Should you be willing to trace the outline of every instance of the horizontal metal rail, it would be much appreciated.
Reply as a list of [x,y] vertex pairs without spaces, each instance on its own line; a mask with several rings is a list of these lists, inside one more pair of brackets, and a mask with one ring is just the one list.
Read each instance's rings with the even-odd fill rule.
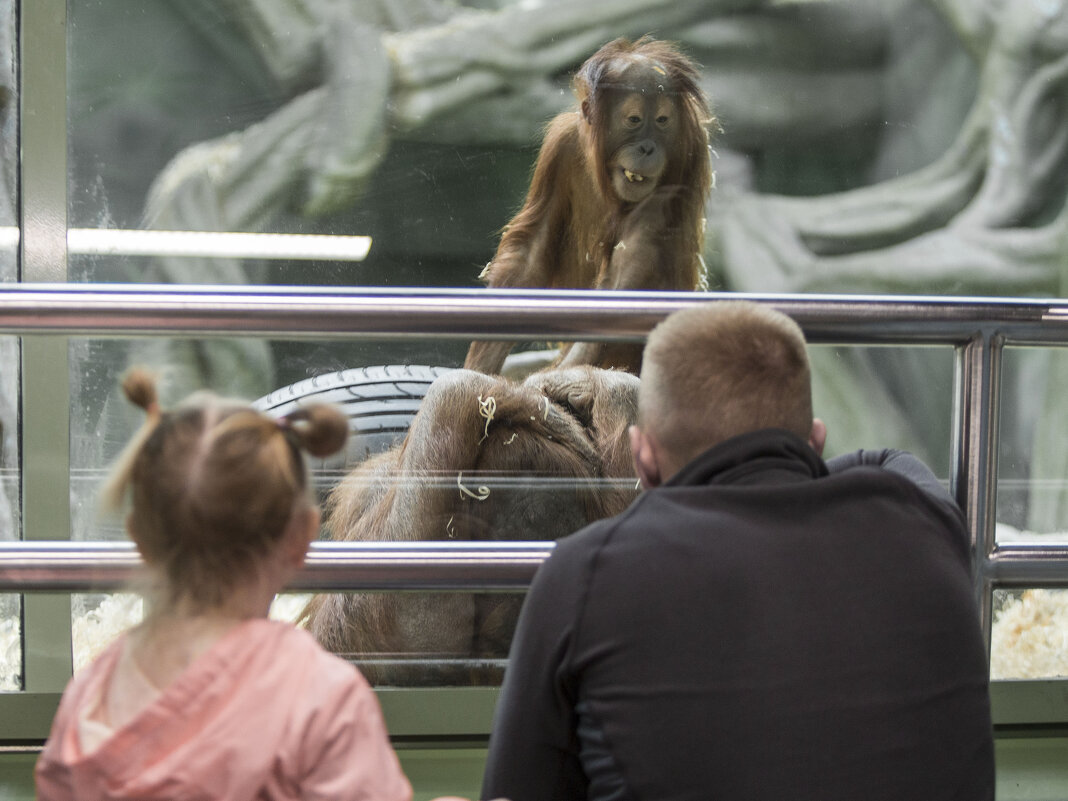
[[[552,551],[554,542],[420,542],[416,543],[316,542],[312,544],[305,565],[286,589],[293,591],[355,590],[372,591],[525,591],[538,567]],[[0,592],[87,592],[128,590],[136,586],[143,564],[132,542],[8,542],[0,544]]]
[[980,331],[997,331],[1008,343],[1068,343],[1068,303],[1049,300],[832,295],[776,295],[725,293],[504,290],[395,289],[366,288],[334,289],[152,285],[16,284],[0,286],[0,333],[93,336],[249,336],[299,338],[413,338],[431,336],[462,338],[558,338],[640,342],[666,314],[697,303],[744,298],[773,305],[799,322],[811,342],[863,344],[962,344]]
[[991,586],[1004,589],[1013,588],[1025,588],[1038,586],[1063,588],[1068,587],[1068,543],[1055,545],[1027,544],[999,546],[985,564],[986,578]]
[[[956,349],[957,387],[950,486],[966,512],[975,550],[976,583],[987,632],[990,624],[991,587],[1068,586],[1068,546],[998,545],[994,535],[1001,355],[1005,345],[1068,345],[1068,301],[1057,300],[834,295],[414,289],[32,284],[0,286],[0,333],[82,336],[248,336],[298,338],[412,338],[425,337],[639,341],[667,314],[694,304],[744,298],[771,305],[797,320],[811,343],[854,345],[946,345]],[[552,543],[423,543],[317,543],[292,588],[306,590],[515,590],[524,588],[552,547]],[[124,587],[139,568],[135,551],[124,543],[34,543],[0,544],[0,591],[79,591]]]
[[[553,552],[554,541],[506,542],[421,542],[313,542],[304,567],[287,586],[288,591],[525,591],[540,564]],[[134,588],[143,564],[132,542],[51,542],[0,542],[0,593],[121,591]],[[1068,587],[1068,543],[1053,545],[1016,544],[998,547],[986,563],[986,579],[999,588],[1023,588],[1035,586]]]

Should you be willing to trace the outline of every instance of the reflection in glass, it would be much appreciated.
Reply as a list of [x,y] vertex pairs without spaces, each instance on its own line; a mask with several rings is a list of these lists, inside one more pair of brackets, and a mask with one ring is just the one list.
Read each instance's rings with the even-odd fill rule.
[[991,633],[991,679],[1024,679],[1068,676],[1068,590],[1040,589],[1021,590],[994,590],[995,615]]

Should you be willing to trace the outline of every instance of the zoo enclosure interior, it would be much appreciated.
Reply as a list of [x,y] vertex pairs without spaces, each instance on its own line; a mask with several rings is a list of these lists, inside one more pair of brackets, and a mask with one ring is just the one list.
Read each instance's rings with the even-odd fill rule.
[[[740,296],[736,294],[530,292],[439,290],[339,291],[249,287],[233,288],[54,285],[21,285],[0,290],[0,333],[28,336],[263,336],[363,338],[414,336],[599,339],[638,342],[665,315],[686,305]],[[954,351],[954,406],[949,471],[950,488],[965,510],[974,545],[976,591],[988,640],[995,589],[1068,586],[1068,544],[998,542],[995,533],[999,409],[1003,352],[1007,346],[1056,346],[1068,343],[1068,307],[1049,301],[851,296],[748,296],[794,316],[813,344],[951,346]],[[318,544],[293,590],[513,590],[524,587],[552,544],[544,543]],[[24,541],[0,544],[0,592],[69,592],[120,588],[136,563],[136,555],[123,543],[64,543],[69,532],[38,525],[39,519],[30,513],[25,519]],[[26,617],[26,689],[32,689],[51,671],[70,672],[44,659],[35,666],[33,613]],[[23,476],[25,494],[32,496],[35,482],[49,480],[28,472]]]

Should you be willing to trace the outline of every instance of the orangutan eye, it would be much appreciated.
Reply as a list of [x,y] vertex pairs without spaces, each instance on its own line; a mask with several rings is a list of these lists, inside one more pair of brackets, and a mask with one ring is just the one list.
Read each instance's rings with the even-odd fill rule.
[[627,117],[627,121],[628,125],[635,127],[641,124],[642,120],[641,116],[635,115],[631,115]]
[[656,118],[657,124],[661,126],[667,125],[669,121],[669,117],[666,115],[661,115]]

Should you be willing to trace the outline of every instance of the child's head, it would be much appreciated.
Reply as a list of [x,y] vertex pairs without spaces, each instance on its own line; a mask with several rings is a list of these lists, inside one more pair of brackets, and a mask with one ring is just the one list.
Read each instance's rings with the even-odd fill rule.
[[252,575],[260,564],[280,544],[290,528],[315,507],[302,450],[321,457],[341,449],[348,434],[347,421],[340,411],[324,404],[305,407],[277,421],[240,402],[222,399],[210,393],[198,393],[170,411],[160,411],[153,376],[142,370],[132,370],[122,383],[127,398],[147,412],[146,423],[115,467],[104,498],[115,509],[129,496],[131,504],[127,526],[146,563],[161,575],[164,604],[182,599],[204,609],[220,605],[236,580]]

